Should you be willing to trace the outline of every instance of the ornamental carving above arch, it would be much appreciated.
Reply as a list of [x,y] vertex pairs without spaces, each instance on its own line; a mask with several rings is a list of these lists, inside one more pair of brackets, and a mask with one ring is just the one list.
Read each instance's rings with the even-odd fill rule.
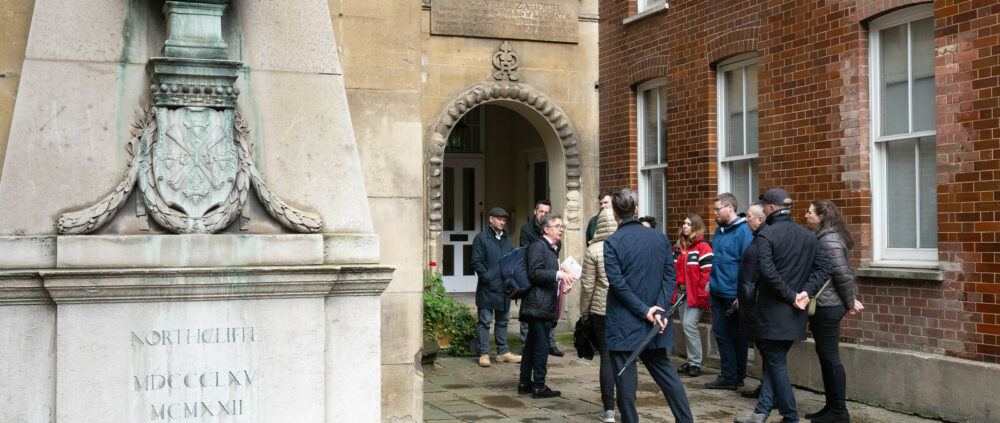
[[478,106],[491,102],[507,100],[523,104],[530,107],[544,118],[559,137],[563,155],[565,156],[566,202],[564,214],[568,224],[580,223],[580,185],[581,167],[579,141],[577,133],[572,123],[564,111],[546,95],[530,85],[518,83],[485,81],[473,85],[455,97],[445,105],[432,122],[429,130],[427,147],[428,167],[428,207],[429,231],[434,232],[442,232],[442,186],[443,164],[446,140],[452,129],[464,114]]
[[573,124],[560,106],[539,89],[524,83],[523,77],[517,73],[518,56],[508,41],[503,41],[490,58],[494,69],[486,80],[472,85],[446,103],[429,126],[425,146],[426,150],[428,179],[428,228],[434,240],[442,230],[442,212],[443,164],[446,140],[453,128],[467,112],[483,104],[500,101],[511,101],[527,106],[544,118],[558,137],[564,158],[566,185],[566,201],[563,213],[568,227],[575,228],[579,226],[581,205],[580,183],[581,169],[579,139]]

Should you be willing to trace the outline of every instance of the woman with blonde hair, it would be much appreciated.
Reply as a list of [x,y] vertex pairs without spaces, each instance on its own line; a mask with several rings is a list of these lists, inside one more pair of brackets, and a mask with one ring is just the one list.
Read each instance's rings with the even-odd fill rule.
[[849,250],[854,243],[842,215],[834,203],[828,200],[816,200],[811,203],[805,216],[807,224],[816,234],[822,250],[828,254],[832,267],[830,279],[817,296],[815,313],[809,317],[809,324],[815,343],[815,349],[818,356],[823,380],[825,399],[825,406],[816,413],[805,414],[806,418],[818,423],[849,422],[850,417],[845,405],[846,375],[839,356],[839,342],[840,322],[848,311],[853,314],[864,309],[856,297],[854,276],[849,266]]
[[713,257],[712,245],[705,239],[705,225],[699,214],[687,214],[678,232],[674,253],[674,263],[677,275],[677,287],[672,301],[676,301],[678,295],[686,292],[688,298],[678,308],[686,341],[687,362],[677,369],[680,374],[686,373],[693,378],[699,376],[702,363],[702,346],[698,324],[703,310],[710,309],[708,287]]

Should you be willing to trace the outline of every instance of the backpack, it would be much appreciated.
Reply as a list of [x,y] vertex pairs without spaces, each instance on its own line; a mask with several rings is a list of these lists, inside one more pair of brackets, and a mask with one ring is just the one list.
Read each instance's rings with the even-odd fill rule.
[[518,247],[502,257],[499,261],[503,283],[504,292],[509,298],[517,300],[525,297],[532,286],[528,278],[525,256],[525,247]]

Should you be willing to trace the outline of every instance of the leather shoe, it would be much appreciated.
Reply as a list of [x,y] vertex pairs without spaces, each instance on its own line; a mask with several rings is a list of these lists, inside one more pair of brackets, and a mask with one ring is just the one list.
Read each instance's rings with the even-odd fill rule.
[[540,388],[533,389],[531,397],[536,399],[541,398],[548,398],[557,397],[561,396],[561,392],[551,390],[547,385]]
[[677,369],[678,373],[687,373],[690,371],[690,367],[691,367],[689,363],[684,363],[684,364],[678,367]]
[[741,392],[741,396],[747,398],[758,398],[760,394],[761,388],[759,385],[756,389],[748,391]]
[[710,389],[720,389],[735,390],[740,386],[737,382],[719,378],[714,381],[704,384],[705,388]]
[[688,374],[691,377],[696,377],[700,376],[701,372],[700,371],[700,366],[695,365],[691,365]]
[[508,351],[507,353],[496,356],[496,361],[501,362],[505,362],[520,363],[522,358],[520,355],[516,355]]
[[565,354],[556,347],[554,346],[550,348],[549,353],[550,355],[558,357],[563,357],[564,355]]
[[526,395],[531,394],[533,390],[530,384],[518,384],[517,391],[519,395]]

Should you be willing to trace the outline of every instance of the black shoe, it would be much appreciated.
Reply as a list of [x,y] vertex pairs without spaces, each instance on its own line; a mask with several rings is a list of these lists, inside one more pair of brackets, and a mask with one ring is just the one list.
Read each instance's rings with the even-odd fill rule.
[[520,395],[524,395],[531,394],[533,390],[530,384],[520,384],[519,382],[517,389],[518,394]]
[[850,423],[850,416],[847,410],[845,409],[836,410],[831,408],[827,413],[821,416],[811,419],[812,423]]
[[689,363],[684,363],[684,364],[678,367],[677,369],[678,373],[687,373],[690,371],[690,367],[691,367]]
[[705,388],[710,389],[722,389],[735,390],[739,387],[742,386],[742,382],[738,382],[719,378],[714,381],[704,384]]
[[817,411],[813,413],[809,413],[804,415],[803,417],[807,419],[814,419],[822,416],[827,414],[828,413],[830,409],[828,405],[824,405],[824,407]]
[[760,384],[756,389],[749,391],[740,392],[742,397],[751,398],[758,398],[760,394],[761,388]]
[[564,355],[565,354],[556,347],[554,346],[550,348],[549,353],[550,355],[558,357],[563,357]]
[[691,377],[696,377],[700,376],[701,372],[700,370],[700,366],[695,365],[691,365],[688,374]]
[[531,397],[536,399],[541,398],[546,398],[557,397],[561,396],[561,391],[555,391],[551,390],[548,386],[544,386],[541,388],[537,388],[532,391]]

